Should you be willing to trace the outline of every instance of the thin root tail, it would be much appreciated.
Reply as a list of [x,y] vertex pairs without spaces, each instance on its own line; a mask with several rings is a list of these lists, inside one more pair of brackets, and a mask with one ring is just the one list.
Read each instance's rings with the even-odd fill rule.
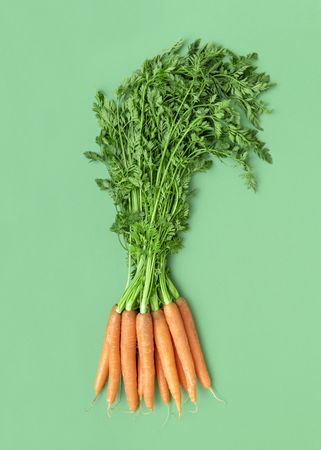
[[195,409],[193,410],[189,410],[190,413],[194,414],[198,413],[198,406],[196,402],[194,403],[193,401],[194,406],[195,404]]
[[222,398],[219,398],[212,387],[209,387],[208,389],[212,395],[217,401],[221,403],[226,404],[225,400],[221,399]]
[[165,418],[164,423],[163,423],[161,428],[164,428],[166,424],[167,423],[170,416],[170,406],[171,405],[167,404],[167,413]]

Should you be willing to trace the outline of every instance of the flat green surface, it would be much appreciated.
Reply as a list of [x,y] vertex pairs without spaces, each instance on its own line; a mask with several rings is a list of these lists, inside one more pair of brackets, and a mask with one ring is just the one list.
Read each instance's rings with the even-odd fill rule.
[[[298,1],[160,1],[24,1],[2,0],[0,18],[1,66],[0,100],[1,130],[0,190],[1,194],[1,340],[1,422],[0,447],[4,450],[141,450],[151,449],[220,450],[319,450],[321,446],[320,417],[321,260],[320,209],[321,2],[312,0]],[[124,398],[108,420],[104,398],[100,398],[90,412],[85,412],[92,398],[92,387],[107,311],[120,296],[126,280],[125,257],[116,236],[108,230],[114,215],[114,205],[95,187],[94,178],[101,175],[101,167],[87,164],[81,152],[95,149],[94,139],[98,129],[91,107],[96,88],[111,91],[146,58],[171,45],[179,38],[213,40],[240,53],[258,51],[260,68],[268,72],[278,85],[265,96],[275,113],[264,117],[262,139],[268,143],[275,161],[272,166],[256,161],[259,189],[256,195],[245,189],[236,169],[221,164],[194,180],[197,191],[184,250],[171,261],[174,277],[183,294],[191,301],[216,389],[228,401],[226,406],[216,403],[208,393],[199,389],[198,414],[190,414],[191,406],[186,402],[181,421],[173,414],[165,427],[161,428],[167,412],[158,401],[153,415],[128,415]]]

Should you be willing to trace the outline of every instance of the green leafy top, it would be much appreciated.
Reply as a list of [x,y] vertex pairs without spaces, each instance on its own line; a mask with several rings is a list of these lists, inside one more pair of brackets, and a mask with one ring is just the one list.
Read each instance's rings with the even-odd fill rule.
[[272,162],[269,151],[258,137],[260,116],[264,112],[270,112],[265,102],[258,97],[273,85],[267,74],[258,72],[255,64],[257,53],[240,56],[227,49],[212,43],[201,46],[198,38],[184,53],[182,39],[165,52],[145,61],[140,69],[136,71],[117,88],[115,99],[109,99],[101,92],[97,93],[94,108],[101,130],[96,140],[100,147],[100,153],[86,152],[86,158],[104,163],[108,167],[109,178],[96,180],[99,187],[110,192],[117,210],[116,219],[112,228],[120,237],[130,256],[130,267],[134,275],[141,259],[153,257],[153,270],[165,263],[167,254],[178,250],[182,244],[180,232],[188,228],[190,181],[193,173],[207,170],[215,160],[230,158],[242,169],[242,175],[248,187],[255,190],[256,182],[249,160],[250,152],[254,153],[267,162]]

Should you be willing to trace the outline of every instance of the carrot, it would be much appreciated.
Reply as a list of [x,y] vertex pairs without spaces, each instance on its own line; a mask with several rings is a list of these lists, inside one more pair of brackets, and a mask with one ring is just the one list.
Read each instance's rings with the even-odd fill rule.
[[146,407],[153,410],[154,400],[154,382],[155,376],[154,353],[154,348],[153,327],[152,318],[150,313],[138,313],[136,319],[136,327],[138,346],[138,350],[140,355],[143,381],[143,394]]
[[[240,163],[244,171],[244,180],[249,188],[256,190],[256,177],[246,153],[252,151],[271,164],[272,158],[264,142],[258,139],[250,123],[241,123],[240,105],[258,130],[261,114],[269,109],[256,97],[274,85],[267,73],[257,71],[255,53],[245,56],[234,54],[231,63],[225,64],[226,59],[230,60],[231,51],[212,42],[202,44],[199,38],[187,45],[181,39],[170,48],[145,61],[140,69],[134,71],[129,81],[121,82],[112,99],[97,91],[93,109],[99,123],[98,151],[87,151],[84,155],[90,160],[103,164],[109,175],[108,179],[101,178],[95,179],[100,190],[108,190],[115,204],[116,218],[111,229],[116,232],[128,258],[128,275],[125,289],[119,300],[117,310],[120,314],[127,309],[139,310],[141,315],[136,318],[141,366],[143,386],[139,389],[148,405],[153,405],[154,369],[153,340],[148,312],[162,310],[174,343],[166,341],[165,347],[159,353],[170,391],[176,387],[177,372],[173,345],[176,349],[185,375],[189,398],[195,403],[197,373],[205,386],[209,385],[200,356],[191,331],[185,328],[178,306],[174,300],[180,297],[170,275],[167,258],[181,247],[182,241],[181,231],[188,229],[189,215],[189,196],[194,173],[208,169],[211,164],[212,156],[225,156]],[[237,92],[237,102],[233,101],[236,82],[243,85]],[[226,146],[226,135],[232,141],[236,141],[236,146]],[[222,77],[229,77],[229,88]],[[208,117],[215,117],[214,124],[209,122]],[[214,56],[217,70],[212,70]],[[243,75],[248,68],[251,76]]]
[[108,357],[109,351],[108,338],[110,318],[114,311],[117,306],[113,306],[109,315],[106,326],[100,357],[96,374],[95,385],[94,387],[95,397],[94,399],[96,399],[103,387],[106,381],[108,373],[109,363]]
[[108,382],[106,400],[107,398],[108,408],[110,408],[114,401],[115,401],[118,389],[120,374],[121,367],[120,360],[120,341],[121,319],[121,315],[117,313],[116,308],[112,310],[110,318],[108,338],[109,352],[109,378]]
[[185,374],[180,360],[178,356],[176,348],[174,347],[175,359],[177,370],[178,375],[180,383],[184,390],[187,392],[187,383]]
[[194,403],[196,402],[196,377],[194,364],[183,322],[180,312],[176,304],[172,302],[164,305],[164,311],[166,319],[180,360],[185,374],[187,385],[187,391],[191,401]]
[[167,383],[177,408],[178,414],[181,415],[181,397],[179,383],[175,360],[174,350],[170,333],[164,314],[162,310],[157,310],[152,313],[154,328],[154,333],[156,346]]
[[141,359],[138,351],[137,358],[137,368],[138,386],[138,392],[139,400],[141,401],[143,397],[143,381],[142,372]]
[[136,363],[136,311],[125,311],[122,312],[121,327],[121,365],[125,391],[130,411],[136,411],[138,404],[137,380]]
[[155,351],[155,358],[156,376],[158,384],[160,395],[162,399],[164,404],[168,405],[170,400],[170,397],[168,385],[165,376],[160,358],[158,351],[156,346]]
[[210,390],[212,384],[211,379],[208,372],[198,336],[196,328],[191,311],[185,299],[181,297],[175,301],[179,308],[184,324],[189,343],[195,366],[195,370],[198,378],[202,386]]

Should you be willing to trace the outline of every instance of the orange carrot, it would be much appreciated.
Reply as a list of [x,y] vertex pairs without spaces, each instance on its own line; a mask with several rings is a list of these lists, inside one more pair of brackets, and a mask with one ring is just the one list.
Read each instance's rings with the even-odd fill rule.
[[180,360],[178,356],[176,348],[174,347],[175,359],[177,370],[178,375],[180,383],[184,390],[187,392],[187,383],[185,374]]
[[96,399],[103,387],[106,381],[108,373],[109,363],[108,357],[109,351],[109,347],[108,343],[109,339],[108,335],[109,329],[110,318],[114,311],[117,306],[113,306],[109,315],[108,320],[106,326],[105,333],[102,346],[101,351],[98,367],[96,374],[95,384],[94,388],[95,394],[95,399]]
[[139,400],[141,401],[143,397],[143,381],[142,372],[141,359],[138,351],[137,358],[137,368],[138,386],[138,392]]
[[187,385],[187,390],[191,401],[195,403],[196,401],[196,377],[194,364],[183,322],[180,312],[176,304],[172,302],[164,306],[164,311],[166,319],[180,360],[185,374]]
[[156,376],[158,384],[160,395],[162,399],[164,404],[168,405],[170,400],[169,390],[168,386],[163,369],[159,354],[156,346],[155,349],[155,358]]
[[175,360],[174,350],[170,333],[164,314],[162,310],[152,312],[153,320],[155,341],[161,363],[168,386],[177,408],[179,416],[181,413],[181,397],[178,377]]
[[185,299],[181,297],[175,301],[179,308],[184,324],[194,362],[197,376],[202,386],[210,390],[212,383],[206,365],[199,339],[193,318],[191,311]]
[[137,380],[136,363],[136,311],[125,311],[122,312],[121,327],[121,365],[125,391],[130,411],[136,411],[138,404]]
[[153,409],[154,401],[154,382],[155,376],[154,353],[153,322],[150,313],[143,313],[145,314],[138,313],[136,319],[136,329],[138,345],[138,349],[140,356],[142,370],[143,386],[143,394],[145,403],[147,408]]
[[115,308],[112,312],[110,317],[109,330],[108,336],[109,354],[109,377],[108,382],[106,400],[107,398],[108,408],[110,408],[116,398],[118,389],[120,374],[121,367],[120,360],[120,341],[121,319],[121,315],[117,313]]

